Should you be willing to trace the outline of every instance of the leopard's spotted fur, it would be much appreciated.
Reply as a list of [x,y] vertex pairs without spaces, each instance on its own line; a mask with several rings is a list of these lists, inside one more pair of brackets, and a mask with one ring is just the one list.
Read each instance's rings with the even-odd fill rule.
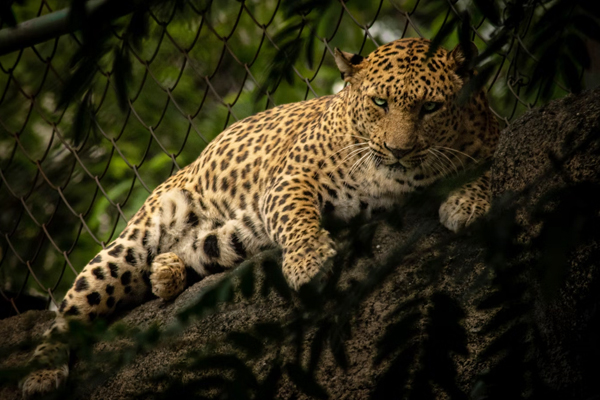
[[[272,108],[233,124],[208,145],[197,160],[171,177],[154,191],[118,238],[98,254],[83,270],[61,304],[54,329],[64,329],[65,318],[88,320],[109,315],[122,303],[138,303],[151,291],[165,299],[173,298],[185,288],[186,274],[193,272],[201,276],[226,270],[265,248],[279,245],[283,251],[283,272],[290,285],[295,289],[311,280],[322,268],[324,261],[337,252],[328,232],[320,226],[321,215],[327,211],[346,220],[376,208],[390,208],[407,192],[429,184],[474,160],[481,160],[491,156],[496,146],[498,130],[483,93],[475,94],[465,105],[459,106],[455,100],[459,91],[471,74],[465,66],[465,55],[459,46],[450,53],[440,48],[429,58],[425,57],[431,43],[423,39],[401,39],[380,47],[366,58],[336,50],[335,59],[348,85],[338,94]],[[452,193],[440,208],[440,219],[445,226],[456,231],[486,212],[489,206],[488,174]],[[66,379],[68,368],[62,363],[31,374],[23,383],[24,395],[48,391]],[[34,357],[40,360],[48,357],[49,349],[57,350],[53,343],[45,343],[38,348]]]

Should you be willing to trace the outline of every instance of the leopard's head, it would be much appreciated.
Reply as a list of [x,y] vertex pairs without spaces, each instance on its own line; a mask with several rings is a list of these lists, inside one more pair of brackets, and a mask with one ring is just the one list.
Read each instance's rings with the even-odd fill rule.
[[[427,55],[431,42],[425,39],[400,39],[378,48],[365,58],[358,55],[335,50],[335,59],[345,81],[349,83],[345,90],[348,117],[357,134],[368,139],[370,148],[382,164],[390,168],[405,171],[420,169],[434,175],[444,175],[450,164],[446,159],[457,155],[454,149],[461,145],[461,136],[470,126],[467,120],[472,119],[473,107],[458,105],[457,94],[473,74],[467,59],[476,55],[477,50],[474,45],[466,51],[459,45],[451,52],[439,47],[433,54]],[[476,106],[475,99],[470,99],[472,106]]]

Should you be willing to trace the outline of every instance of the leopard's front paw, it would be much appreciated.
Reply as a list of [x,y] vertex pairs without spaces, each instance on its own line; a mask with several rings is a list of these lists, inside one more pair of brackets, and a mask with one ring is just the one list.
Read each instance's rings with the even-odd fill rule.
[[465,193],[450,196],[440,207],[439,211],[440,221],[445,227],[455,232],[457,232],[474,222],[478,218],[486,214],[489,209],[490,205],[489,201],[470,196]]
[[57,368],[37,370],[31,373],[21,382],[21,386],[24,399],[28,399],[33,397],[47,394],[59,388],[67,379],[69,371],[68,365],[65,364]]
[[165,300],[170,300],[177,296],[185,289],[186,277],[186,272],[184,263],[175,253],[163,253],[155,257],[152,264],[151,271],[150,280],[152,288],[152,293]]
[[283,272],[287,282],[292,289],[297,290],[303,285],[312,281],[323,269],[324,263],[330,258],[336,255],[335,245],[328,232],[321,230],[316,239],[305,242],[304,245],[294,249],[286,249],[284,253],[283,266]]

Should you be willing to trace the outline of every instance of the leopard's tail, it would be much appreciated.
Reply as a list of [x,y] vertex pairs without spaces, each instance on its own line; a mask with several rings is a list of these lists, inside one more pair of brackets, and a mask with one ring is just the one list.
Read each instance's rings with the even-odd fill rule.
[[111,314],[122,305],[132,305],[141,303],[150,293],[150,276],[151,266],[157,251],[157,239],[158,227],[153,225],[150,202],[155,198],[154,194],[146,202],[142,208],[134,217],[118,238],[96,255],[84,268],[58,307],[56,319],[44,335],[44,340],[36,349],[30,362],[32,368],[41,368],[30,373],[21,383],[24,398],[53,391],[66,380],[69,372],[68,363],[69,349],[65,339],[69,332],[69,321],[74,320],[86,323]]

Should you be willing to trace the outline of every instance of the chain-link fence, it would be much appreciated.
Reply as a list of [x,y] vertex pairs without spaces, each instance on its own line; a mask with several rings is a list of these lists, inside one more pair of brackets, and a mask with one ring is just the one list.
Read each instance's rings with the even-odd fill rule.
[[[452,1],[384,0],[360,1],[298,2],[292,6],[281,0],[221,0],[216,4],[209,1],[166,2],[150,8],[145,19],[137,22],[135,14],[114,19],[101,43],[109,50],[86,59],[85,30],[64,35],[0,56],[0,247],[0,294],[4,316],[58,303],[76,275],[94,254],[116,237],[155,186],[182,167],[194,160],[210,140],[232,122],[279,104],[313,98],[341,90],[342,84],[332,56],[335,47],[365,55],[380,45],[400,37],[435,37],[440,31],[454,32],[470,3]],[[536,57],[527,47],[532,22],[540,12],[540,7],[531,7],[511,37],[500,47],[494,48],[491,36],[495,27],[488,12],[471,11],[467,33],[482,53],[489,50],[485,87],[497,117],[506,124],[524,111],[539,104],[540,90],[524,90],[535,75]],[[31,0],[21,7],[13,6],[17,22],[32,20],[71,5],[65,0]],[[546,98],[561,96],[569,92],[558,74]],[[450,48],[458,43],[458,33],[447,35],[441,45]],[[79,78],[79,87],[65,101],[64,88]],[[132,38],[135,27],[148,34],[138,43]]]

